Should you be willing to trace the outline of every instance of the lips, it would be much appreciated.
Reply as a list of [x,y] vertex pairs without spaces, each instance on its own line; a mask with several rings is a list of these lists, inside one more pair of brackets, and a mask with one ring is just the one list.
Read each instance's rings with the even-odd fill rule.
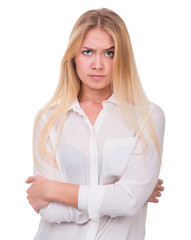
[[88,76],[92,78],[92,79],[99,80],[105,77],[105,75],[93,74]]

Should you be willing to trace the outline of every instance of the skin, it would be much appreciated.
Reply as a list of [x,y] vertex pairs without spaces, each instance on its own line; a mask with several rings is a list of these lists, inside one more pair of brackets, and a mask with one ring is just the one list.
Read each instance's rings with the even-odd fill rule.
[[77,55],[75,59],[77,73],[82,83],[82,86],[78,97],[81,108],[84,110],[93,126],[97,117],[97,116],[102,109],[102,102],[110,97],[112,93],[111,90],[111,86],[113,75],[113,65],[114,47],[114,43],[110,35],[103,31],[98,28],[94,28],[88,32]]
[[[81,87],[78,98],[81,107],[85,112],[93,126],[99,113],[102,109],[102,102],[110,97],[112,93],[111,91],[112,75],[114,50],[114,44],[111,36],[97,27],[90,30],[87,34],[78,53],[75,58],[76,69],[81,82]],[[79,185],[77,185],[48,180],[41,176],[35,176],[33,177],[29,177],[26,181],[27,184],[31,184],[27,191],[27,198],[34,210],[38,213],[40,209],[48,205],[52,201],[58,202],[78,208],[78,197]],[[164,190],[163,181],[159,179],[153,192],[147,201],[150,202],[157,203],[158,201],[157,197],[161,197],[161,192]]]
[[[30,204],[38,214],[40,209],[47,206],[52,201],[60,202],[61,203],[72,206],[77,208],[78,196],[79,185],[76,185],[64,183],[53,181],[48,180],[45,178],[41,176],[37,175],[38,176],[31,176],[24,182],[32,185],[28,188],[27,193],[28,194],[27,198]],[[161,197],[161,192],[164,191],[164,187],[162,186],[163,182],[163,180],[159,179],[154,190],[151,195],[148,199],[147,202],[157,203],[160,201],[156,198]]]

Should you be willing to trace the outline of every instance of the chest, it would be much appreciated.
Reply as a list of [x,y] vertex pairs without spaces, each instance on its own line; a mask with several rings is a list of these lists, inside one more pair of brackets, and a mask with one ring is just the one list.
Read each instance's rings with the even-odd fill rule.
[[103,107],[102,105],[95,105],[90,103],[86,104],[88,103],[81,103],[80,105],[87,117],[92,125],[93,127],[95,123],[98,116],[101,111],[102,111]]
[[[102,184],[110,183],[110,182],[118,180],[122,175],[127,165],[130,156],[135,146],[136,140],[131,134],[130,129],[114,110],[108,113],[101,112],[96,122],[95,126],[91,126],[88,122],[91,120],[86,120],[85,116],[72,112],[71,113],[66,120],[64,125],[60,143],[58,149],[57,156],[57,160],[59,163],[61,172],[63,172],[69,182],[73,183],[88,184],[96,179]],[[96,111],[89,115],[96,117]]]

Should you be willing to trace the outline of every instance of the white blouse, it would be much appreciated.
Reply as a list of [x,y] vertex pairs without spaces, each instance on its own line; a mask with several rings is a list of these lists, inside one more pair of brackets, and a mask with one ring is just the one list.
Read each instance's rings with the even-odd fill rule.
[[[107,100],[102,103],[103,107],[96,120],[94,126],[92,126],[87,116],[80,106],[77,98],[68,111],[68,114],[63,126],[60,143],[57,150],[56,157],[58,168],[52,166],[41,160],[38,153],[37,146],[39,133],[45,123],[51,114],[51,110],[42,117],[39,129],[35,135],[35,145],[36,157],[43,167],[40,171],[34,165],[34,175],[41,175],[51,180],[55,180],[80,185],[78,203],[78,209],[56,202],[52,202],[46,207],[40,210],[41,219],[38,231],[34,239],[37,240],[143,240],[145,235],[145,226],[147,207],[147,200],[156,185],[160,169],[160,160],[156,149],[150,137],[142,124],[142,130],[148,142],[148,147],[145,153],[142,155],[142,144],[140,139],[131,127],[124,121],[119,108],[113,95]],[[150,112],[159,142],[159,146],[162,152],[164,129],[164,115],[162,109],[156,105],[150,104]],[[55,147],[58,128],[57,126],[50,134],[49,143],[50,150]],[[107,184],[115,182],[115,184],[107,185]]]

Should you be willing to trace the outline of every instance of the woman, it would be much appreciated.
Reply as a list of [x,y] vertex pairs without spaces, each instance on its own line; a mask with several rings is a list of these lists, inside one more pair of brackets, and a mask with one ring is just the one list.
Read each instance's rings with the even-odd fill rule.
[[[61,64],[61,72],[59,84],[53,97],[43,109],[37,115],[34,128],[34,177],[29,177],[26,183],[33,183],[27,192],[30,204],[42,216],[38,232],[35,237],[36,240],[86,239],[139,240],[144,239],[147,206],[146,202],[155,187],[159,175],[164,129],[164,115],[162,110],[156,105],[150,103],[146,97],[141,86],[136,68],[129,36],[124,21],[114,12],[107,9],[86,11],[77,21],[72,31],[67,49]],[[161,186],[160,181],[155,190],[160,194]]]

